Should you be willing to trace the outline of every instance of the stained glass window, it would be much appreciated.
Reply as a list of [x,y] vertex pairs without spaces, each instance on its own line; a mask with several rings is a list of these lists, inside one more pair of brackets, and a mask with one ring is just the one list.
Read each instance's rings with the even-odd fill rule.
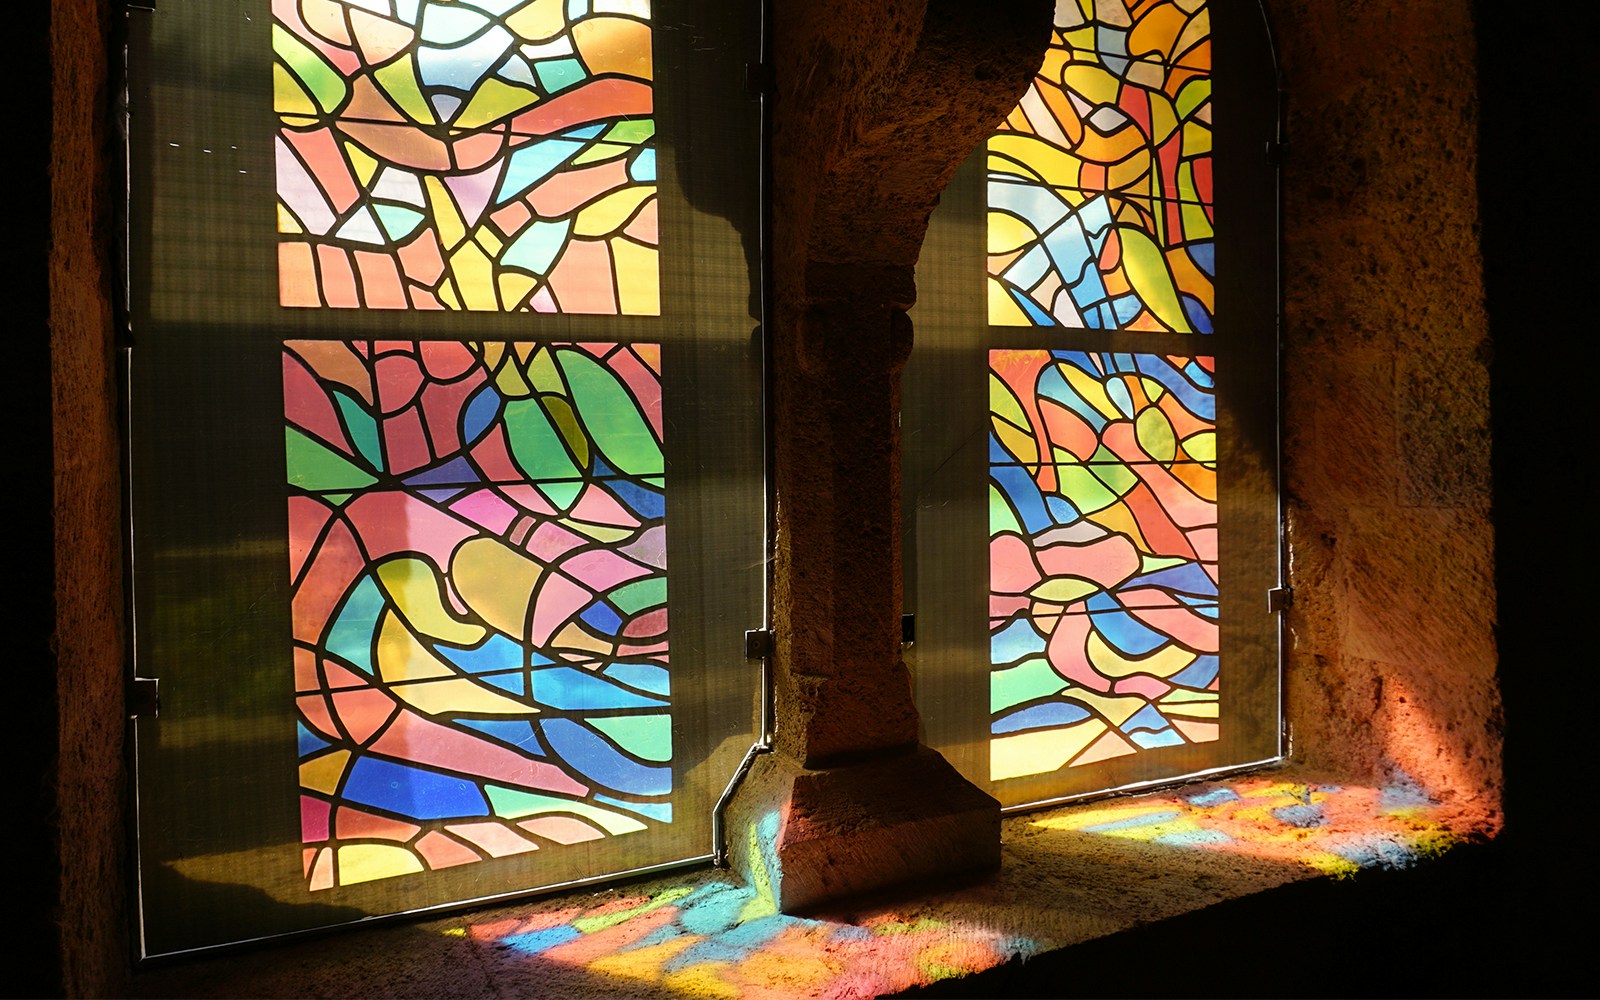
[[[1274,91],[1259,13],[1227,0],[1058,0],[1050,49],[1022,101],[960,173],[936,213],[918,275],[917,343],[906,376],[908,606],[918,617],[912,660],[928,741],[1010,807],[1271,759],[1278,754],[1276,625],[1267,595],[1276,584],[1272,174],[1261,152],[1274,137]],[[1212,127],[1213,78],[1220,111]]]
[[166,954],[609,877],[709,856],[711,809],[753,738],[743,632],[762,619],[765,526],[759,318],[758,107],[744,95],[741,69],[756,53],[755,23],[732,1],[694,0],[654,10],[648,0],[179,0],[130,15],[132,349],[127,353],[135,670],[161,679],[161,715],[136,721],[141,951]]
[[450,3],[414,0],[278,0],[272,4],[275,95],[280,297],[285,306],[493,310],[644,315],[659,313],[656,183],[649,0],[464,0]]

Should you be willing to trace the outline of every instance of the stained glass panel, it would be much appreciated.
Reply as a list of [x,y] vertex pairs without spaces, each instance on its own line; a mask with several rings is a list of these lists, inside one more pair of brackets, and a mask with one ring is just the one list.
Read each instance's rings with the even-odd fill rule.
[[1088,764],[1145,750],[1218,739],[1218,608],[1216,436],[1211,359],[1040,350],[991,352],[990,524],[991,778],[996,781]]
[[1210,333],[1214,311],[1214,268],[1209,10],[1202,0],[1058,0],[1055,35],[1043,66],[1017,107],[988,142],[989,320],[991,324]]
[[532,345],[299,341],[286,345],[284,372],[302,822],[307,877],[313,890],[617,836],[672,820],[672,743],[668,659],[659,351],[654,345]]
[[280,300],[285,306],[650,315],[660,312],[650,0],[272,0],[275,104],[280,127],[276,147]]

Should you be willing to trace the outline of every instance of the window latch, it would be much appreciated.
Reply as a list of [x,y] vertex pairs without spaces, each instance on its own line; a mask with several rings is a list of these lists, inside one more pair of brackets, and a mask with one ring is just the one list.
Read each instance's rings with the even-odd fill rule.
[[129,685],[127,696],[128,719],[155,718],[159,716],[159,678],[133,677]]
[[1267,603],[1269,613],[1273,614],[1282,613],[1293,605],[1293,592],[1291,588],[1285,587],[1277,587],[1267,591]]
[[744,85],[747,98],[755,99],[768,95],[775,91],[775,73],[772,64],[764,62],[751,62],[744,65]]
[[915,614],[902,614],[902,645],[907,645],[914,644],[916,640]]
[[745,654],[746,659],[765,659],[772,655],[774,643],[773,635],[770,629],[761,628],[744,632]]

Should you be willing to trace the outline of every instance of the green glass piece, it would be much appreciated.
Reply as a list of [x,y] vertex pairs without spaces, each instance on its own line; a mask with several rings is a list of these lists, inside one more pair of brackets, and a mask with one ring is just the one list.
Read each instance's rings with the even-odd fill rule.
[[655,134],[655,124],[653,118],[623,120],[615,124],[605,133],[604,138],[608,141],[633,145],[644,142]]
[[495,814],[501,818],[514,819],[545,813],[567,813],[591,820],[613,835],[644,829],[644,825],[631,817],[582,802],[488,784],[485,788]]
[[661,448],[634,400],[613,373],[582,352],[574,350],[561,350],[558,361],[571,389],[571,395],[577,414],[595,445],[612,467],[625,474],[638,476],[660,474],[664,471]]
[[289,485],[312,491],[350,489],[359,489],[375,484],[376,478],[320,442],[308,436],[296,428],[288,427],[284,432]]
[[634,756],[656,762],[669,762],[672,756],[671,716],[664,714],[590,717],[587,722]]
[[608,599],[626,614],[635,614],[644,609],[660,606],[666,602],[666,578],[658,576],[632,582],[617,588],[607,595]]
[[1021,525],[1002,492],[991,483],[989,490],[990,532],[991,537],[1004,533],[1009,533],[1026,536]]
[[506,402],[504,422],[512,456],[529,480],[539,484],[542,490],[547,480],[575,480],[580,474],[560,435],[552,425],[543,405],[537,400],[519,399]]
[[281,26],[273,25],[274,51],[317,102],[318,107],[325,113],[331,113],[343,104],[348,94],[348,88],[342,77],[319,54]]
[[1044,658],[1031,658],[1014,667],[996,670],[991,673],[990,693],[991,697],[991,714],[1000,712],[1015,705],[1058,693],[1067,686],[1065,680],[1051,668]]
[[369,412],[352,396],[340,390],[333,390],[332,394],[336,401],[350,439],[360,454],[374,470],[383,471],[384,467],[376,422]]

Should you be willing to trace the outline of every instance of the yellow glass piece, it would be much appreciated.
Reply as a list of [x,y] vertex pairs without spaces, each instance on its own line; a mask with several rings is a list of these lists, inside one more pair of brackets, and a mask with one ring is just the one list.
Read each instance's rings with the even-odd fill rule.
[[558,396],[547,396],[542,401],[547,414],[576,460],[579,468],[586,468],[589,463],[589,440],[570,404],[565,399]]
[[502,395],[512,398],[524,398],[533,394],[533,389],[529,385],[518,366],[508,361],[501,364],[495,375],[495,385]]
[[1104,390],[1102,383],[1074,365],[1057,364],[1057,369],[1077,395],[1109,420],[1121,419],[1121,414]]
[[299,767],[300,787],[307,789],[331,795],[336,792],[350,756],[350,750],[338,750],[301,763]]
[[[1001,421],[1011,424],[1019,428],[1027,428],[1031,425],[1027,416],[1008,383],[991,371],[989,378],[989,400],[990,412]],[[1005,364],[1005,357],[992,358],[992,364]]]
[[436,292],[437,297],[449,310],[462,310],[462,304],[451,279],[447,277],[441,283]]
[[496,293],[492,261],[476,242],[466,241],[449,257],[452,275],[468,310],[491,311],[500,309]]
[[278,232],[288,234],[303,234],[304,230],[286,207],[281,202],[277,204]]
[[380,620],[376,657],[379,675],[385,682],[394,683],[454,677],[455,670],[440,660],[421,644],[400,618],[391,609],[386,609]]
[[423,179],[427,199],[435,220],[440,243],[447,252],[454,250],[466,237],[466,226],[448,189],[438,177],[426,174]]
[[996,420],[992,425],[1003,447],[1025,465],[1036,466],[1040,460],[1036,439],[1031,434],[1021,430],[1004,421]]
[[474,129],[513,115],[537,103],[540,99],[538,94],[528,88],[514,85],[494,77],[490,77],[482,82],[470,101],[452,123],[457,128]]
[[1086,643],[1088,657],[1096,672],[1108,677],[1120,678],[1139,673],[1149,674],[1159,678],[1169,678],[1195,661],[1196,654],[1173,643],[1141,659],[1126,658],[1104,641],[1098,633],[1091,632]]
[[1162,411],[1154,407],[1145,407],[1135,420],[1136,435],[1141,448],[1152,458],[1164,463],[1172,461],[1176,454],[1177,442],[1172,426]]
[[1086,703],[1097,713],[1113,726],[1120,726],[1149,703],[1145,698],[1134,696],[1121,696],[1103,695],[1081,688],[1074,688],[1071,693],[1073,699]]
[[1062,80],[1066,89],[1079,95],[1092,104],[1116,104],[1120,83],[1119,79],[1101,66],[1079,61],[1065,67],[1062,74]]
[[988,213],[987,249],[989,254],[1003,254],[1015,251],[1038,239],[1038,233],[1024,221],[1008,212],[992,211]]
[[529,705],[496,694],[477,682],[463,678],[398,685],[391,690],[401,699],[425,714],[434,715],[451,713],[522,716],[538,715],[538,710]]
[[621,540],[630,536],[634,533],[633,529],[620,528],[612,526],[595,524],[577,520],[563,519],[560,523],[574,531],[585,535],[603,543],[610,544]]
[[1182,443],[1184,452],[1193,460],[1206,463],[1213,463],[1216,459],[1216,434],[1212,431],[1202,431],[1185,438]]
[[1212,151],[1212,130],[1207,124],[1195,121],[1189,121],[1184,124],[1181,142],[1186,156],[1192,156]]
[[574,234],[581,237],[600,237],[610,235],[631,219],[640,206],[655,195],[656,189],[652,186],[638,186],[624,188],[610,193],[589,204],[580,211],[574,222]]
[[480,226],[474,237],[477,243],[491,259],[497,258],[504,245],[489,226]]
[[1191,703],[1177,702],[1170,699],[1162,699],[1161,704],[1166,714],[1170,716],[1216,719],[1219,715],[1219,705],[1216,701]]
[[649,81],[652,77],[650,24],[627,18],[596,16],[581,20],[573,26],[571,34],[577,48],[590,72],[596,75],[616,74]]
[[341,846],[338,851],[339,878],[340,884],[352,884],[424,871],[423,865],[412,852],[401,847],[388,845],[363,843]]
[[377,567],[378,578],[390,600],[396,605],[400,613],[415,631],[422,635],[458,646],[474,646],[486,636],[486,631],[479,625],[458,621],[444,603],[442,592],[443,583],[433,566],[421,559],[407,557],[386,560]]
[[346,156],[356,177],[363,186],[370,184],[378,168],[378,161],[364,150],[352,142],[343,143]]
[[628,315],[660,315],[660,298],[658,253],[656,248],[643,245],[624,238],[609,241],[615,266],[621,313]]
[[1148,235],[1133,229],[1122,229],[1120,233],[1125,273],[1140,298],[1156,317],[1169,328],[1178,332],[1192,332],[1187,317],[1183,311],[1161,250]]
[[1127,535],[1139,550],[1147,553],[1153,551],[1138,525],[1137,521],[1128,510],[1125,504],[1119,502],[1101,510],[1086,513],[1086,517],[1094,523],[1112,532]]
[[497,280],[501,301],[506,309],[514,309],[520,307],[536,289],[540,283],[536,277],[507,269],[498,275]]
[[1058,770],[1081,752],[1107,729],[1106,724],[1098,719],[1091,719],[1067,728],[1018,733],[995,737],[991,742],[990,779],[994,781]]
[[1051,601],[1061,605],[1069,604],[1100,591],[1100,585],[1092,581],[1076,577],[1063,576],[1046,579],[1028,593],[1031,598]]
[[534,0],[506,19],[505,23],[508,28],[527,41],[534,42],[552,38],[567,28],[564,13],[565,0]]
[[527,376],[534,388],[541,393],[567,394],[567,388],[556,366],[553,353],[550,349],[541,347],[527,365]]
[[412,54],[408,52],[398,58],[374,70],[372,78],[408,119],[418,124],[427,125],[436,124],[436,120],[423,95]]
[[1082,162],[1080,157],[1034,136],[1003,132],[995,135],[988,141],[990,151],[1024,164],[1042,181],[1055,187],[1077,187],[1080,182]]
[[613,649],[612,644],[594,635],[575,622],[569,622],[552,640],[553,644],[561,648],[571,650],[586,650],[599,654],[610,654]]
[[544,570],[521,551],[492,538],[473,538],[463,543],[456,551],[451,562],[450,574],[457,592],[465,603],[494,628],[516,638],[525,636],[529,604]]
[[314,120],[318,114],[318,110],[310,95],[284,66],[275,63],[273,67],[274,85],[274,110],[280,114],[307,115]]
[[991,276],[986,281],[989,322],[994,325],[1015,326],[1029,326],[1033,323],[1000,281]]
[[272,30],[274,51],[283,61],[291,72],[301,83],[323,113],[332,112],[342,103],[348,92],[346,83],[321,55],[287,30],[275,24]]

